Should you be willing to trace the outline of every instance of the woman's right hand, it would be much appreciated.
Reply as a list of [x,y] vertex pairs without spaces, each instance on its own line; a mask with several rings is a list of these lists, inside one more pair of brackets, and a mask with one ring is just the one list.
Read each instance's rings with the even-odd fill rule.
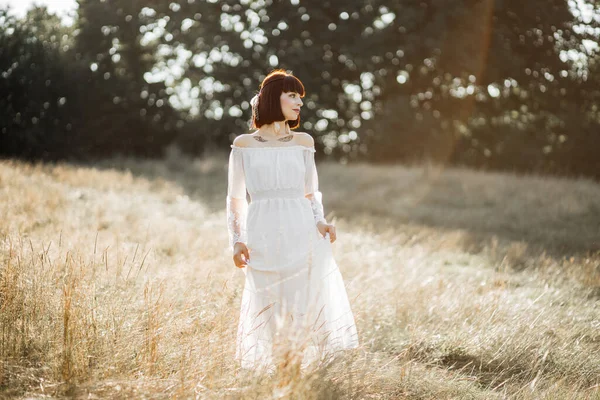
[[245,243],[241,242],[236,242],[234,246],[233,253],[233,259],[235,266],[239,268],[243,268],[247,266],[247,262],[250,260],[249,252],[248,248]]

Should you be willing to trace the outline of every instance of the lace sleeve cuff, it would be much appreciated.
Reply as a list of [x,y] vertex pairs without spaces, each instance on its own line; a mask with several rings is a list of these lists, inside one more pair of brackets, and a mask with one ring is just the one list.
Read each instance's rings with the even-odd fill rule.
[[320,191],[316,191],[311,194],[306,196],[310,201],[313,214],[315,223],[321,222],[328,223],[324,217],[324,210],[322,202],[322,194]]
[[319,182],[314,155],[314,151],[307,151],[305,154],[305,196],[310,202],[315,222],[316,223],[321,222],[327,223],[324,217],[324,211],[322,199],[322,194],[319,190]]
[[248,205],[246,199],[233,198],[227,195],[227,220],[229,236],[229,248],[231,252],[236,242],[247,243],[246,218]]

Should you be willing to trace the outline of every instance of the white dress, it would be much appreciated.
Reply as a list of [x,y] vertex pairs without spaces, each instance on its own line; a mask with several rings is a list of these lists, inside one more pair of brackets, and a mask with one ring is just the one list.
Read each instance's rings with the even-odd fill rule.
[[[334,259],[328,233],[324,238],[315,226],[318,221],[325,221],[314,156],[315,148],[298,145],[259,147],[239,147],[232,144],[229,160],[227,199],[227,220],[230,252],[237,241],[246,243],[250,256],[247,267],[241,268],[246,277],[241,302],[236,345],[236,360],[240,361],[241,367],[250,369],[262,367],[272,370],[278,353],[275,349],[297,349],[303,367],[316,360],[323,360],[336,354],[340,350],[358,347],[357,330],[342,276]],[[246,199],[246,189],[252,199],[249,205]],[[288,346],[277,346],[286,342]]]

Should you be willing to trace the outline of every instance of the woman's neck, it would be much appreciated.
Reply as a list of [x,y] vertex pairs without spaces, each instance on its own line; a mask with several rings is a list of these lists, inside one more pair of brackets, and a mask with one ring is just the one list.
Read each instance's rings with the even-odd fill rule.
[[289,129],[289,125],[284,121],[278,121],[281,127],[278,133],[276,133],[274,123],[269,124],[261,126],[255,133],[268,138],[270,137],[275,139],[286,136],[291,133]]

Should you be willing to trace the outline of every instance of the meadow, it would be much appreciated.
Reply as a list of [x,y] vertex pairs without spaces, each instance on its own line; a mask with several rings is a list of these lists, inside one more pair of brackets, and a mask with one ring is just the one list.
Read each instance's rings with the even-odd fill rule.
[[315,367],[282,383],[279,376],[245,374],[234,361],[234,345],[244,274],[234,266],[227,248],[225,205],[227,155],[223,153],[192,159],[173,151],[161,162],[117,157],[91,165],[58,163],[34,164],[11,160],[0,160],[0,398],[153,398],[441,399],[600,399],[600,185],[590,180],[487,172],[431,166],[318,164],[326,216],[338,229],[333,251],[344,278],[358,328],[360,348],[347,352],[330,365]]

